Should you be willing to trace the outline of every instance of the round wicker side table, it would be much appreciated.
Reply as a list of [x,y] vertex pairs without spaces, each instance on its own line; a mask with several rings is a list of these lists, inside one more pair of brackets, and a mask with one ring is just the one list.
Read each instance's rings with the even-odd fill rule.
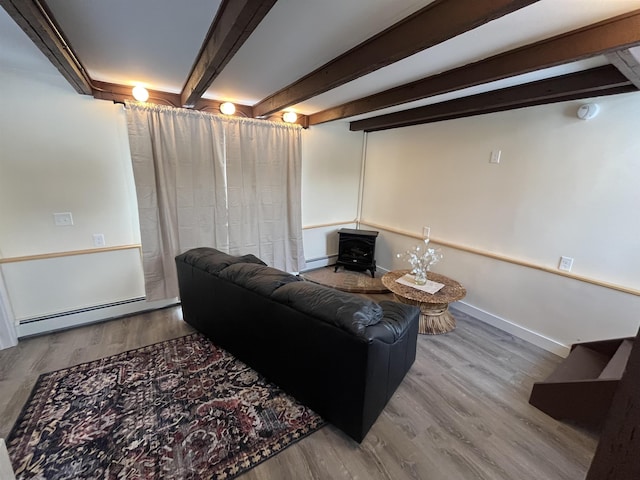
[[410,270],[399,270],[386,273],[382,278],[383,285],[393,292],[399,302],[418,306],[420,310],[420,317],[419,334],[441,334],[449,332],[455,329],[456,325],[455,319],[448,310],[449,303],[465,298],[466,290],[458,282],[440,274],[429,272],[426,279],[446,285],[437,292],[433,294],[396,282],[397,279],[407,274]]

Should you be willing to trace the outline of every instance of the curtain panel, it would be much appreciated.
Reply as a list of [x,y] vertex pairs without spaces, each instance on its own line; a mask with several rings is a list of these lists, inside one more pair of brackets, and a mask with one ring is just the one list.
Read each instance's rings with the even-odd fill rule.
[[270,265],[289,272],[297,272],[304,268],[301,220],[301,126],[217,115],[183,109],[143,104],[126,103],[129,139],[139,212],[146,295],[148,301],[178,297],[178,289],[174,257],[190,248],[208,246],[236,255],[252,253]]
[[0,350],[17,345],[18,341],[13,317],[9,303],[4,282],[4,278],[0,270]]

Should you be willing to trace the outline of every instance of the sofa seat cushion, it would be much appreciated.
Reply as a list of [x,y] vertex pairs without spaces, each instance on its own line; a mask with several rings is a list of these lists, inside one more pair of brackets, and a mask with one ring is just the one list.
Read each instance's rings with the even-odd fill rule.
[[354,295],[309,282],[302,281],[285,285],[273,292],[271,298],[306,314],[317,318],[327,323],[333,324],[347,331],[365,339],[365,330],[367,326],[374,325],[380,322],[383,317],[383,310],[377,303]]
[[302,282],[300,278],[293,275],[274,268],[263,265],[247,263],[237,263],[227,267],[219,272],[218,276],[233,283],[266,297],[270,297],[272,293],[283,285],[293,282]]
[[195,267],[208,273],[217,274],[224,269],[233,264],[244,263],[254,264],[266,266],[267,265],[258,258],[251,254],[240,256],[234,256],[210,247],[202,247],[192,249],[176,257]]

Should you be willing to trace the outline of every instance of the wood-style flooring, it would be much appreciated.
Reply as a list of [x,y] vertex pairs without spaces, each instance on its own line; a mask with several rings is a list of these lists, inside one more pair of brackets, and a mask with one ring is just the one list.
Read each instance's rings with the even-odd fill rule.
[[[437,336],[419,336],[416,362],[363,442],[359,445],[329,424],[238,478],[245,480],[290,479],[330,479],[521,480],[575,480],[584,479],[597,444],[597,435],[552,419],[527,403],[533,382],[545,378],[561,360],[556,356],[454,310],[459,326],[453,333]],[[0,437],[7,436],[40,373],[56,370],[190,333],[192,329],[182,321],[180,307],[167,309],[23,340],[17,346],[0,352]],[[390,296],[366,295],[377,300]]]

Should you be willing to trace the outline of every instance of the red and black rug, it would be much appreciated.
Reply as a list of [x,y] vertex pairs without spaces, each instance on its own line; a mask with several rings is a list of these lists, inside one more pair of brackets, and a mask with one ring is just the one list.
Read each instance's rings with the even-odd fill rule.
[[40,376],[8,439],[8,448],[17,479],[209,479],[213,478],[230,479],[248,470],[324,425],[323,420],[225,351],[215,346],[203,335],[194,334]]

